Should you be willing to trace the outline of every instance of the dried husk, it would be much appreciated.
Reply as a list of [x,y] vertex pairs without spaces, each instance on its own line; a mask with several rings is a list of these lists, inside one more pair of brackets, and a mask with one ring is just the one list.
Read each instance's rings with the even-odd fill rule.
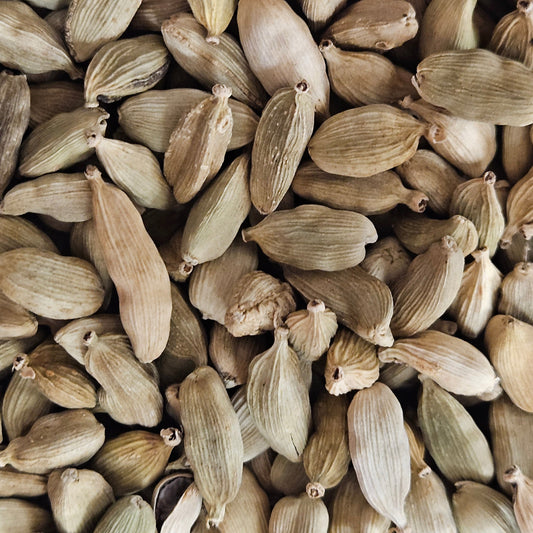
[[0,340],[5,341],[3,340],[31,337],[36,334],[38,326],[38,320],[29,312],[25,308],[9,299],[4,294],[0,292]]
[[501,285],[501,296],[498,305],[498,313],[510,315],[520,320],[533,324],[533,264],[528,262],[522,262],[516,264],[513,270],[508,274],[504,278]]
[[237,6],[237,0],[189,0],[189,4],[194,16],[207,30],[206,42],[217,45],[219,42],[219,37],[228,26],[233,16]]
[[533,165],[533,144],[530,138],[530,126],[521,127],[509,126],[502,127],[502,162],[506,177],[512,183],[518,182],[528,171]]
[[130,28],[139,31],[153,31],[157,32],[161,30],[162,23],[171,16],[177,13],[190,11],[190,7],[187,0],[142,0],[141,4],[135,14],[130,24]]
[[414,386],[417,382],[418,372],[410,366],[397,361],[393,363],[385,363],[381,366],[379,380],[393,390]]
[[95,528],[94,533],[131,533],[141,531],[144,533],[155,533],[157,532],[154,514],[151,506],[138,495],[134,495],[121,498],[108,509]]
[[301,8],[307,19],[310,26],[313,31],[318,31],[324,27],[334,16],[335,14],[345,6],[347,0],[299,0]]
[[36,497],[46,495],[47,491],[47,477],[43,475],[21,473],[4,467],[0,471],[0,498],[21,497]]
[[18,248],[25,248],[29,247],[42,249],[57,253],[58,251],[55,245],[49,236],[29,221],[20,217],[0,215],[0,253],[6,252]]
[[278,454],[272,463],[270,471],[270,479],[274,492],[288,496],[295,496],[300,494],[306,490],[306,486],[309,482],[309,478],[305,470],[303,462],[292,462],[283,455]]
[[499,244],[501,248],[508,248],[511,244],[513,236],[519,232],[528,240],[532,237],[533,217],[533,166],[524,177],[514,184],[507,198],[506,207],[507,223]]
[[288,344],[288,327],[278,327],[274,333],[274,343],[272,347],[255,358],[250,365],[247,387],[247,401],[251,416],[259,430],[274,450],[293,462],[300,462],[307,442],[311,419],[311,410],[308,390],[303,377],[298,357]]
[[360,267],[356,266],[349,269],[339,271],[332,273],[320,271],[306,271],[297,269],[293,267],[283,267],[284,275],[291,285],[307,299],[320,299],[336,314],[338,322],[342,324],[367,341],[382,346],[392,346],[393,338],[390,329],[390,322],[393,312],[392,295],[386,284],[369,274]]
[[[48,13],[44,18],[44,19],[56,32],[60,36],[62,41],[64,41],[64,36],[66,20],[68,15],[68,7],[53,11]],[[30,75],[33,81],[39,82],[42,79],[46,80],[53,79],[57,77],[55,73],[50,73],[52,74]]]
[[11,373],[11,368],[13,360],[19,353],[26,353],[31,350],[37,345],[44,340],[46,335],[44,327],[37,330],[37,332],[34,336],[25,338],[0,341],[0,378],[4,378]]
[[365,271],[388,285],[400,277],[406,272],[411,260],[410,256],[398,240],[392,236],[388,236],[378,240],[376,243],[369,247],[364,260],[360,265]]
[[185,490],[172,510],[163,523],[160,529],[161,533],[190,533],[194,523],[200,514],[202,506],[202,497],[194,483],[191,483]]
[[166,73],[170,62],[170,57],[161,36],[150,34],[128,39],[123,39],[105,44],[93,57],[87,69],[84,82],[85,106],[90,107],[98,107],[98,100],[108,103],[118,100],[126,96],[139,93],[153,88]]
[[513,465],[513,467],[506,471],[504,475],[504,479],[513,486],[513,507],[515,516],[520,529],[521,533],[531,533],[533,529],[533,481],[528,477],[524,475],[518,466]]
[[373,104],[338,113],[324,122],[314,134],[308,145],[309,154],[318,167],[329,173],[355,177],[368,177],[390,169],[403,163],[415,154],[420,138],[425,132],[427,126],[405,112],[385,104]]
[[410,463],[409,444],[403,421],[403,413],[400,404],[390,389],[382,383],[375,383],[369,388],[357,392],[350,405],[348,412],[348,427],[350,454],[361,490],[370,505],[381,514],[393,521],[401,531],[405,530],[407,523],[404,506],[410,486]]
[[34,503],[25,500],[14,498],[2,498],[0,501],[0,533],[26,533],[29,531],[38,531],[44,533],[53,533],[55,530],[53,519],[49,511],[42,508]]
[[273,507],[269,525],[269,533],[297,533],[303,531],[310,533],[327,533],[328,529],[329,519],[327,508],[321,499],[310,499],[305,492],[299,496],[287,496],[278,501]]
[[251,468],[259,483],[264,490],[269,493],[276,492],[271,482],[270,474],[272,465],[277,455],[272,449],[269,448],[255,457],[249,462]]

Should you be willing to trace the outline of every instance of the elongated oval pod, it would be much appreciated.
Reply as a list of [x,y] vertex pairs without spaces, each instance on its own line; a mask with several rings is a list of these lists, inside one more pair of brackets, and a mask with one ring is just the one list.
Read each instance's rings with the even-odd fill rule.
[[338,113],[325,121],[314,134],[308,145],[309,154],[318,167],[327,172],[352,177],[368,177],[390,169],[401,164],[413,156],[417,149],[419,140],[426,130],[426,126],[405,112],[385,104],[373,104]]
[[4,340],[31,337],[36,334],[38,326],[38,320],[29,312],[25,308],[9,299],[2,293],[0,293],[0,340]]
[[4,215],[0,215],[0,253],[19,248],[37,248],[53,252],[58,253],[57,248],[49,236],[29,221],[21,217]]
[[301,531],[305,531],[309,533],[327,533],[328,529],[329,519],[327,508],[321,499],[314,499],[310,498],[304,493],[298,496],[287,496],[279,500],[272,510],[269,525],[269,533],[297,533]]
[[99,521],[93,533],[115,533],[141,531],[144,533],[157,533],[156,524],[153,510],[149,504],[138,495],[134,495],[121,498],[110,507]]
[[307,442],[311,418],[311,410],[308,389],[304,381],[298,357],[288,344],[289,329],[282,325],[275,330],[275,339],[272,347],[255,358],[250,365],[247,387],[247,401],[251,416],[259,430],[273,449],[293,462],[301,461],[303,452]]
[[516,183],[526,174],[533,164],[533,144],[530,138],[530,126],[521,127],[509,126],[502,127],[502,162],[506,177],[512,183]]
[[84,106],[83,85],[79,83],[61,80],[35,84],[30,86],[31,107],[30,108],[30,127],[34,128],[40,124],[50,119],[54,116],[60,113],[73,111],[78,108]]
[[[484,49],[449,51],[431,55],[419,64],[414,78],[415,86],[423,99],[436,106],[443,107],[454,115],[468,120],[488,122],[492,124],[519,126],[525,126],[533,122],[533,97],[529,89],[533,81],[533,74],[529,68],[519,62],[504,58]],[[456,81],[461,80],[462,91],[457,91]]]
[[268,256],[276,261],[304,270],[314,270],[337,271],[355,266],[364,259],[365,245],[377,241],[377,233],[372,223],[364,216],[354,212],[335,210],[319,205],[303,205],[291,210],[285,210],[272,213],[256,226],[242,230],[244,242],[255,241]]
[[0,471],[0,494],[2,498],[17,497],[33,497],[42,496],[47,493],[47,475],[27,474],[2,468]]
[[503,280],[501,287],[501,296],[498,305],[498,313],[510,315],[520,320],[533,324],[533,264],[528,262],[521,262],[516,264],[514,268]]
[[195,482],[206,503],[208,514],[207,521],[208,527],[217,526],[224,519],[225,505],[236,498],[242,480],[243,446],[238,419],[229,399],[224,384],[214,369],[206,366],[198,368],[187,377],[180,387],[179,397],[181,408],[181,414],[185,437],[184,440],[185,452],[193,470]]
[[520,529],[521,533],[531,533],[533,530],[533,481],[522,473],[518,466],[514,465],[504,473],[504,477],[505,481],[511,484],[513,488],[513,507],[515,516]]
[[507,198],[506,206],[507,224],[499,243],[501,248],[507,248],[511,245],[513,236],[519,231],[527,241],[531,238],[531,227],[533,223],[533,167],[524,177],[514,184]]
[[403,413],[400,404],[390,389],[382,383],[376,383],[369,388],[357,392],[352,401],[348,410],[348,427],[350,454],[360,487],[369,504],[381,514],[394,522],[402,532],[406,527],[407,521],[404,509],[405,502],[410,486],[410,461],[409,444],[403,421]]
[[143,362],[149,362],[157,358],[165,348],[169,337],[172,306],[170,283],[165,265],[151,239],[145,229],[140,215],[126,194],[113,185],[104,183],[96,167],[89,166],[86,171],[93,193],[93,209],[97,232],[107,268],[119,294],[120,313],[122,324],[131,341],[136,357]]
[[42,508],[34,503],[22,499],[14,498],[2,498],[0,501],[0,532],[5,533],[25,533],[29,531],[37,531],[45,533],[52,533],[56,531],[52,516],[49,511]]

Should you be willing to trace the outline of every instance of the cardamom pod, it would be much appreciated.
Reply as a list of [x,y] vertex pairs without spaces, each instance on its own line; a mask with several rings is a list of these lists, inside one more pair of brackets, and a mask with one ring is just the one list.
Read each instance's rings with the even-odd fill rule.
[[311,30],[315,32],[321,30],[334,16],[339,11],[345,6],[347,0],[299,0],[302,10],[306,17],[310,26]]
[[52,517],[50,512],[33,503],[21,499],[13,498],[2,498],[0,501],[0,533],[25,533],[29,531],[38,531],[44,533],[52,533],[56,531]]
[[503,126],[502,131],[502,162],[506,177],[513,184],[519,181],[528,171],[533,165],[533,144],[530,138],[530,127]]
[[518,466],[514,465],[504,473],[504,477],[505,481],[511,484],[513,488],[513,507],[515,516],[520,529],[521,533],[531,533],[533,520],[533,481],[522,473]]
[[327,508],[321,499],[314,499],[310,498],[304,493],[298,496],[287,496],[281,499],[274,505],[269,523],[269,533],[297,533],[303,531],[310,533],[327,533],[328,529],[329,519]]
[[31,474],[27,474],[9,470],[5,467],[0,470],[0,494],[1,498],[20,497],[36,497],[46,495],[47,491],[47,477],[43,475]]
[[365,271],[388,285],[402,276],[406,272],[411,260],[410,256],[398,240],[392,236],[388,236],[378,240],[376,243],[370,246],[363,261],[360,265]]
[[309,482],[309,478],[305,470],[303,462],[292,462],[283,455],[278,454],[272,463],[270,471],[270,479],[273,489],[273,491],[287,496],[295,496],[305,492],[306,487]]
[[498,312],[501,314],[506,314],[528,323],[533,324],[533,308],[531,304],[533,300],[533,264],[528,262],[521,262],[516,264],[513,270],[508,274],[504,278],[501,285],[501,293],[500,300],[498,304]]
[[225,30],[232,19],[237,6],[237,0],[224,0],[220,1],[206,0],[188,0],[194,16],[207,30],[206,42],[217,45],[219,44],[219,37]]
[[37,333],[38,323],[37,319],[29,312],[25,308],[9,299],[4,294],[0,292],[0,340],[5,341],[3,340],[31,337]]
[[94,533],[133,533],[142,531],[144,533],[157,533],[155,517],[151,506],[138,495],[124,497],[115,502],[106,512],[100,520],[94,530]]
[[137,10],[130,24],[130,28],[139,31],[153,31],[157,32],[161,30],[162,23],[171,16],[177,13],[190,11],[190,7],[187,0],[166,0],[164,3],[159,0],[142,0],[141,4]]
[[0,254],[18,248],[37,248],[53,252],[58,253],[56,246],[48,235],[38,228],[31,222],[20,217],[10,216],[0,214]]

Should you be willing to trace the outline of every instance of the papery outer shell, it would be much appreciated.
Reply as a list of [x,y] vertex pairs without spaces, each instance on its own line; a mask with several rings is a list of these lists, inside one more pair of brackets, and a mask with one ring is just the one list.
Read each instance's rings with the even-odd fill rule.
[[387,284],[389,284],[400,277],[406,272],[411,260],[410,256],[398,240],[392,236],[379,239],[374,245],[370,246],[363,261],[360,266],[371,275]]
[[20,217],[4,215],[0,215],[0,253],[6,252],[18,248],[29,248],[27,247],[37,248],[57,253],[59,252],[50,237],[32,223]]
[[144,533],[157,533],[155,517],[151,506],[138,495],[134,495],[121,498],[107,510],[95,529],[93,533],[116,533],[141,531]]
[[185,490],[182,495],[161,526],[161,533],[190,533],[192,527],[200,514],[202,506],[202,497],[198,490],[194,481]]
[[27,474],[9,470],[5,468],[0,470],[0,498],[19,497],[34,497],[46,495],[47,491],[47,476],[34,474]]
[[515,183],[523,177],[533,165],[533,144],[530,138],[530,127],[526,126],[522,127],[504,126],[502,130],[502,162],[507,179],[513,183]]
[[506,207],[507,225],[500,241],[500,247],[507,248],[511,244],[513,236],[520,231],[527,240],[532,236],[523,234],[522,226],[533,224],[533,166],[524,177],[514,184],[507,198]]
[[168,18],[177,13],[190,11],[188,0],[169,0],[162,3],[160,0],[143,0],[135,14],[130,24],[130,28],[139,31],[153,31],[157,32],[161,30],[162,23]]
[[306,472],[302,461],[296,463],[291,461],[279,453],[272,463],[270,471],[270,479],[273,489],[273,491],[287,496],[295,496],[306,491],[306,486],[309,482],[309,478]]
[[501,286],[501,295],[497,311],[501,314],[508,314],[520,320],[533,324],[533,267],[532,263],[524,262],[516,264],[512,272],[506,275]]
[[0,292],[0,340],[4,340],[31,337],[37,333],[38,323],[37,319],[29,312],[25,308],[9,299],[4,294]]
[[3,533],[25,533],[29,531],[38,531],[44,533],[52,533],[56,531],[51,513],[35,504],[22,499],[12,498],[2,498],[0,501],[0,516],[1,522],[0,531]]
[[297,497],[295,496],[287,496],[278,501],[272,510],[269,525],[269,533],[297,533],[304,531],[311,533],[327,533],[328,529],[329,519],[327,508],[321,499],[311,499],[305,493]]

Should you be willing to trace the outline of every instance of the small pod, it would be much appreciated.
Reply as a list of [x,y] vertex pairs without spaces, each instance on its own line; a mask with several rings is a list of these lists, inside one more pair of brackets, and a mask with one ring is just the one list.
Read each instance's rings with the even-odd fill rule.
[[153,31],[157,32],[161,30],[162,23],[167,19],[177,13],[190,11],[188,0],[169,0],[162,2],[159,0],[143,0],[135,14],[129,28],[139,31]]
[[503,280],[501,286],[501,296],[498,305],[498,313],[510,315],[520,320],[533,324],[533,264],[529,262],[521,262],[516,264],[514,268]]
[[188,0],[194,16],[207,30],[206,42],[217,45],[219,41],[218,37],[222,34],[229,24],[233,16],[237,6],[237,0]]
[[6,252],[18,248],[36,248],[53,252],[58,253],[56,246],[48,235],[38,228],[32,223],[22,217],[2,215],[0,213],[0,253]]
[[504,473],[504,480],[512,485],[513,489],[513,507],[515,516],[520,529],[521,533],[531,533],[533,530],[533,480],[524,475],[518,466],[514,465]]
[[329,519],[327,508],[321,499],[314,499],[310,498],[304,493],[298,496],[287,496],[281,499],[274,505],[269,523],[269,533],[298,533],[302,531],[309,533],[327,533],[328,529]]
[[99,521],[93,533],[132,533],[136,532],[151,533],[157,533],[156,522],[153,510],[149,504],[138,495],[122,497],[110,507]]
[[306,487],[309,482],[309,478],[305,470],[303,462],[292,462],[283,455],[278,454],[272,463],[270,471],[270,480],[274,491],[287,496],[292,496],[297,495],[305,491]]
[[56,531],[51,513],[50,512],[31,502],[25,500],[14,498],[2,498],[0,501],[0,533],[26,533],[29,531],[38,531],[44,533],[53,533]]
[[519,181],[529,170],[533,165],[533,144],[530,137],[530,126],[519,127],[513,126],[504,126],[502,129],[502,162],[506,177],[513,184]]
[[4,294],[0,292],[0,341],[4,340],[31,337],[37,333],[38,323],[37,319],[29,312],[25,308],[9,299]]
[[47,495],[47,483],[48,479],[46,475],[29,474],[13,471],[4,468],[0,470],[0,498],[21,497],[29,498]]
[[299,0],[302,10],[306,17],[310,26],[313,31],[318,31],[324,27],[335,14],[345,6],[347,0]]
[[34,128],[40,124],[50,119],[54,116],[61,113],[74,111],[84,105],[83,86],[79,83],[68,81],[54,81],[46,83],[41,83],[30,86],[31,107],[30,108],[30,127]]
[[412,259],[397,238],[390,236],[378,240],[374,245],[370,246],[364,259],[360,266],[371,275],[389,285],[394,281],[404,275]]
[[513,186],[507,198],[506,206],[507,224],[499,243],[501,248],[507,248],[511,245],[513,237],[516,233],[520,232],[525,239],[529,240],[533,234],[533,171],[531,168],[528,173]]

